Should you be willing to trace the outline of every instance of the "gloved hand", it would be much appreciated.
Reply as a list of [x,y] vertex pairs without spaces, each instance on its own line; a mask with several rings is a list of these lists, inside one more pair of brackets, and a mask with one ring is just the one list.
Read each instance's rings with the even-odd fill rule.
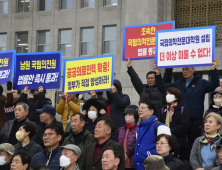
[[61,95],[63,100],[66,100],[66,97],[64,93],[61,94],[63,95]]
[[66,101],[67,99],[67,104],[70,100],[71,102],[71,96],[67,96]]
[[6,84],[7,87],[8,92],[9,91],[12,90],[12,82],[11,81],[7,81],[7,86]]

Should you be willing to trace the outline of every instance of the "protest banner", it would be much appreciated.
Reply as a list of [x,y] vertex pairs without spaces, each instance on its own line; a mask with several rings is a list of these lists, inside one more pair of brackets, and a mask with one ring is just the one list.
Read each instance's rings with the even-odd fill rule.
[[123,26],[123,61],[129,60],[127,59],[130,58],[130,60],[134,60],[153,59],[155,56],[155,39],[156,31],[161,30],[170,30],[175,28],[175,21],[171,21],[167,22],[155,23],[149,24],[137,25]]
[[206,66],[210,66],[215,56],[215,26],[209,26],[207,27],[202,27],[192,28],[180,29],[161,31],[156,31],[156,53],[155,62],[158,68],[162,68],[185,67]]
[[113,55],[109,55],[90,57],[82,58],[68,59],[64,60],[64,66],[63,87],[63,92],[67,92],[70,94],[81,93],[85,93],[91,91],[106,91],[110,90],[112,85],[113,85],[114,69],[114,55],[112,54]]
[[25,86],[29,86],[29,89],[38,89],[40,85],[41,86],[45,89],[49,89],[60,88],[61,75],[62,53],[61,51],[58,51],[54,52],[49,52],[27,53],[16,53],[15,58],[14,79],[13,85],[13,89],[19,90],[24,89]]
[[15,50],[10,50],[12,51],[4,51],[0,52],[0,84],[7,84],[7,81],[11,81],[12,77],[13,67],[14,62]]

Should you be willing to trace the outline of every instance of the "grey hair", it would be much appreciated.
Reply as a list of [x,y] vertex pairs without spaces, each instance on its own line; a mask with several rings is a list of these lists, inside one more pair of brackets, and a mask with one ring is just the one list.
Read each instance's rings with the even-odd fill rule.
[[29,107],[26,103],[22,102],[18,102],[20,103],[16,103],[18,104],[15,106],[22,105],[25,111],[29,111]]
[[210,113],[206,116],[205,121],[211,116],[213,116],[216,120],[218,125],[221,125],[220,129],[218,131],[219,134],[222,135],[222,117],[218,114],[214,113],[216,112],[212,112]]

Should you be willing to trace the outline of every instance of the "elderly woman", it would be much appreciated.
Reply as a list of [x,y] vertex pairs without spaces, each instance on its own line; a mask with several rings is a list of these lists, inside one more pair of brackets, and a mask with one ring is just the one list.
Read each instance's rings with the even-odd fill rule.
[[178,89],[174,87],[171,87],[166,90],[166,97],[167,105],[166,105],[161,109],[161,113],[158,117],[158,120],[163,123],[170,127],[171,131],[172,134],[176,137],[177,141],[179,144],[179,158],[182,160],[188,160],[187,155],[187,145],[186,134],[189,128],[190,120],[189,115],[185,106],[183,106],[180,104],[181,100],[181,93]]
[[176,142],[172,136],[164,134],[160,134],[162,135],[158,135],[155,140],[156,144],[156,148],[157,152],[158,155],[163,157],[165,164],[165,165],[171,169],[176,163],[180,162],[180,160],[174,157],[173,156],[172,152],[174,152],[177,146]]
[[37,153],[41,152],[43,150],[41,146],[30,139],[35,135],[36,129],[34,125],[32,123],[28,122],[25,122],[21,124],[19,128],[19,132],[18,130],[16,134],[16,140],[17,138],[18,142],[14,147],[15,147],[15,153],[19,152],[23,152],[27,153],[30,157],[32,157]]
[[105,117],[109,117],[109,116],[106,112],[106,110],[105,112],[106,106],[102,103],[97,100],[98,99],[90,98],[92,99],[88,99],[83,106],[83,110],[82,114],[86,115],[85,116],[85,122],[86,120],[85,128],[93,134],[94,134],[95,124],[96,126],[97,120],[98,118],[103,116]]
[[27,170],[29,169],[29,165],[31,161],[31,157],[26,153],[23,152],[19,152],[13,156],[11,166],[11,170]]
[[205,131],[205,136],[200,137],[196,139],[193,145],[190,157],[190,163],[193,169],[196,170],[210,170],[214,167],[214,163],[218,164],[219,166],[218,153],[217,146],[220,144],[222,131],[222,119],[220,115],[215,113],[211,113],[206,116],[205,121],[204,127]]

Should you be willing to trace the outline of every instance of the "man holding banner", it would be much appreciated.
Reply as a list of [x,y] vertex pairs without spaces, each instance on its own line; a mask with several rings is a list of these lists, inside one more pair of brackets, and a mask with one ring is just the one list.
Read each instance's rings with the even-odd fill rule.
[[180,91],[182,95],[182,99],[181,104],[187,107],[190,117],[190,127],[187,134],[188,138],[188,154],[190,154],[191,149],[195,139],[201,135],[201,133],[200,129],[204,111],[204,104],[205,94],[208,93],[212,92],[219,84],[219,78],[218,73],[216,68],[217,64],[217,60],[215,58],[212,63],[211,70],[211,81],[208,81],[203,79],[198,75],[194,74],[196,68],[192,67],[183,67],[182,70],[183,77],[181,77],[178,81],[171,83],[164,84],[161,75],[161,70],[156,68],[158,67],[154,63],[154,70],[156,73],[156,82],[157,86],[160,91],[165,92],[166,89],[170,87],[175,87],[180,90]]

